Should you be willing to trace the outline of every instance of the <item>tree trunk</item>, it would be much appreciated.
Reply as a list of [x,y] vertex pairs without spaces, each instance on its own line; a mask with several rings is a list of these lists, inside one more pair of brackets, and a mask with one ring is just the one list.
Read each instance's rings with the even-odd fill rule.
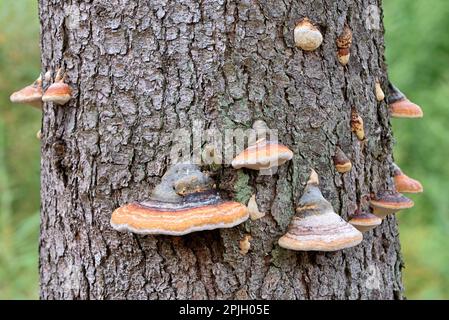
[[[391,188],[392,134],[385,102],[377,103],[374,93],[375,78],[380,79],[385,91],[387,82],[382,21],[376,28],[375,11],[382,12],[378,0],[195,1],[191,0],[138,1],[110,0],[78,1],[40,0],[42,67],[55,73],[61,65],[67,72],[67,81],[74,90],[74,98],[64,107],[46,103],[43,110],[41,184],[40,297],[47,299],[402,299],[400,247],[396,220],[392,215],[372,232],[365,233],[362,245],[336,252],[295,252],[280,248],[276,242],[285,232],[312,167],[319,173],[322,192],[341,216],[347,219],[360,195]],[[218,187],[231,198],[246,201],[255,192],[260,210],[267,213],[264,218],[229,229],[199,232],[180,237],[164,236],[143,236],[113,231],[109,221],[113,210],[126,203],[146,199],[168,167],[173,132],[179,128],[191,129],[198,120],[204,121],[196,130],[249,128],[256,119],[263,119],[270,128],[278,130],[279,140],[294,152],[293,160],[280,167],[274,176],[258,175],[257,171],[235,170],[228,165],[215,168],[214,177]],[[324,38],[322,46],[312,53],[295,48],[293,32],[296,21],[307,16],[320,28]],[[349,65],[345,67],[338,63],[335,42],[345,23],[352,28],[354,36]],[[353,170],[343,175],[336,172],[331,158],[337,144],[352,158]],[[351,106],[356,107],[365,122],[366,142],[360,143],[350,129]],[[252,235],[251,250],[244,256],[239,251],[239,241],[248,233]]]

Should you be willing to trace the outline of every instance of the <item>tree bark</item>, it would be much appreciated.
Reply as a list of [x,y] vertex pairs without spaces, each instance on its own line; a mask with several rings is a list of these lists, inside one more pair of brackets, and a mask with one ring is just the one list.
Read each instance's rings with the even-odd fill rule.
[[[364,234],[362,245],[336,252],[296,252],[279,248],[277,241],[285,232],[312,167],[319,173],[322,192],[341,216],[346,220],[360,195],[391,188],[392,134],[385,102],[377,103],[374,93],[375,78],[380,79],[386,91],[386,70],[382,21],[379,30],[367,28],[367,10],[380,8],[380,0],[195,1],[191,0],[137,1],[111,0],[76,1],[40,0],[42,69],[54,72],[61,66],[67,71],[67,81],[73,89],[74,97],[65,107],[44,104],[42,128],[40,274],[41,299],[402,299],[401,260],[397,223],[393,215],[373,231]],[[255,192],[260,210],[267,213],[264,218],[229,229],[193,233],[182,237],[160,236],[141,236],[113,231],[109,222],[112,211],[125,203],[146,199],[168,167],[172,133],[179,128],[191,128],[197,119],[204,121],[201,129],[216,128],[220,130],[250,127],[256,119],[263,119],[270,128],[278,130],[280,141],[294,152],[294,159],[281,167],[274,176],[264,176],[249,170],[236,171],[228,165],[213,169],[217,186],[231,198],[246,201]],[[296,21],[307,16],[320,28],[324,38],[322,46],[313,52],[304,52],[294,46],[293,31]],[[352,28],[354,36],[349,65],[345,68],[337,61],[335,41],[346,23]],[[342,175],[336,172],[331,158],[337,144],[351,157],[354,166],[352,172]],[[365,122],[366,142],[360,143],[350,129],[351,106],[356,107]],[[248,255],[239,254],[239,241],[248,233],[253,237]]]

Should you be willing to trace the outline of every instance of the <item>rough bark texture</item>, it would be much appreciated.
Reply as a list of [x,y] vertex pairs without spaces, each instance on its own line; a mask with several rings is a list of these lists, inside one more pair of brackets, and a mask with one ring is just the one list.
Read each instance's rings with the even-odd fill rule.
[[[359,195],[391,187],[392,135],[386,105],[375,101],[374,88],[375,78],[386,81],[383,30],[369,30],[364,22],[368,5],[380,6],[379,0],[271,0],[213,1],[174,0],[144,1],[104,0],[76,1],[40,0],[42,68],[53,72],[62,65],[67,69],[67,82],[74,88],[74,98],[64,108],[46,103],[43,114],[40,267],[42,299],[370,299],[402,299],[400,244],[395,217],[389,217],[374,232],[365,233],[362,245],[334,253],[294,252],[279,248],[276,241],[285,231],[312,167],[320,173],[322,193],[345,219]],[[231,229],[195,233],[183,237],[147,236],[119,233],[110,228],[109,220],[112,211],[126,202],[145,199],[168,167],[171,133],[178,128],[191,126],[195,120],[204,120],[204,128],[249,128],[255,119],[264,119],[271,128],[279,130],[279,139],[294,151],[295,157],[273,176],[260,176],[254,171],[236,171],[226,165],[214,172],[218,187],[231,197],[246,200],[255,192],[260,210],[267,213],[264,218]],[[306,53],[294,47],[293,28],[299,19],[307,16],[318,25],[324,37],[323,45],[316,52]],[[345,68],[337,62],[335,41],[346,20],[354,33],[350,64]],[[333,167],[332,156],[337,143],[353,159],[353,171],[342,176]],[[349,129],[351,106],[355,106],[365,121],[367,143],[361,144]],[[247,255],[240,255],[238,242],[247,233],[252,234],[251,249]],[[74,27],[70,12],[80,11],[79,25]]]

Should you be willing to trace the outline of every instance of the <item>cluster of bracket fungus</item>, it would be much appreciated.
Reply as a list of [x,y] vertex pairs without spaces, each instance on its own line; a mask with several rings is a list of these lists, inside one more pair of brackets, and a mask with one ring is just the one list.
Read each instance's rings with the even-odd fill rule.
[[279,239],[278,244],[282,247],[287,249],[303,251],[334,251],[355,246],[359,244],[363,239],[362,234],[355,228],[344,220],[337,214],[334,211],[331,204],[324,198],[319,188],[318,175],[313,169],[303,194],[299,200],[298,206],[296,210],[297,214],[292,218],[286,234]]
[[365,139],[364,123],[362,118],[361,118],[357,112],[357,111],[354,106],[351,111],[351,129],[355,134],[360,141],[364,141]]
[[334,162],[336,169],[339,173],[345,173],[351,171],[352,167],[352,164],[350,160],[342,150],[338,147],[336,147],[334,158]]
[[396,191],[381,191],[376,194],[372,195],[371,194],[370,205],[373,209],[373,213],[379,217],[379,218],[384,219],[388,215],[395,213],[401,210],[410,208],[414,206],[414,202]]
[[345,25],[341,34],[337,39],[336,41],[337,49],[337,57],[339,62],[344,66],[348,64],[349,63],[350,55],[350,50],[352,43],[352,32],[348,25]]
[[[62,105],[66,104],[71,98],[72,90],[69,85],[64,82],[64,77],[61,69],[59,69],[55,78],[55,82],[49,86],[45,92],[43,92],[42,81],[41,75],[33,84],[29,85],[18,91],[13,93],[10,97],[10,101],[13,103],[28,104],[40,109],[42,108],[42,102],[54,102],[55,104]],[[50,81],[50,72],[47,72],[44,77],[46,81]]]
[[43,92],[42,87],[42,78],[40,75],[33,84],[27,86],[20,90],[13,93],[10,97],[10,101],[13,103],[23,104],[27,104],[40,109],[42,108],[42,96]]
[[[160,182],[153,190],[149,200],[127,204],[115,210],[112,214],[110,222],[112,227],[118,231],[142,234],[183,235],[197,231],[230,228],[242,223],[248,219],[255,220],[265,217],[265,213],[259,211],[255,193],[251,196],[246,206],[238,202],[223,200],[213,186],[213,181],[196,166],[191,164],[175,164],[167,170]],[[396,191],[382,191],[370,196],[370,206],[373,212],[362,210],[360,203],[348,223],[335,213],[331,203],[324,198],[319,187],[318,175],[313,169],[286,233],[278,241],[280,246],[287,249],[305,251],[335,251],[359,245],[363,238],[362,232],[370,231],[380,224],[385,217],[400,210],[413,207],[414,202],[400,193],[415,193],[424,192],[421,183],[405,175],[397,165],[393,164],[393,175]],[[249,142],[249,147],[233,158],[232,167],[237,169],[244,168],[255,170],[270,170],[292,159],[293,153],[288,147],[266,138],[269,130],[264,121],[258,120],[252,124],[258,138]],[[14,93],[10,97],[11,102],[31,105],[41,110],[43,102],[51,102],[58,105],[65,105],[72,97],[72,89],[65,81],[65,73],[59,68],[53,83],[43,93],[43,82],[41,76],[33,83]],[[387,101],[391,117],[410,118],[418,118],[424,116],[421,109],[389,82]],[[307,18],[302,18],[294,28],[294,41],[296,46],[305,51],[313,51],[319,48],[323,41],[323,36],[318,28]],[[341,33],[336,39],[337,57],[340,64],[345,66],[349,63],[353,34],[349,26],[345,24]],[[336,171],[343,174],[352,170],[352,162],[340,147],[336,147],[333,159]],[[352,131],[361,142],[365,140],[364,124],[356,109],[352,106],[350,126]],[[246,255],[251,247],[252,236],[246,233],[239,242],[240,253]],[[379,103],[386,98],[380,82],[375,80],[375,97]],[[204,150],[208,158],[215,158],[215,147],[208,145]],[[50,82],[50,71],[44,75],[45,82]],[[36,135],[40,140],[42,136],[40,129]]]
[[[251,196],[246,206],[238,202],[223,200],[213,186],[213,181],[196,166],[192,164],[175,164],[166,171],[159,184],[153,189],[149,200],[130,203],[120,207],[113,212],[110,221],[112,227],[117,231],[141,234],[184,235],[192,232],[222,228],[230,228],[242,223],[248,219],[255,220],[262,218],[266,214],[259,211],[255,193]],[[298,202],[298,206],[285,234],[277,241],[280,246],[287,249],[305,251],[335,251],[359,245],[363,238],[362,232],[366,232],[381,224],[385,217],[400,210],[410,208],[415,204],[400,193],[418,193],[423,191],[422,184],[406,175],[394,164],[393,174],[396,190],[379,192],[370,196],[370,206],[374,212],[362,211],[360,203],[348,223],[335,213],[331,203],[324,198],[319,187],[318,175],[313,169],[304,191]],[[269,130],[264,121],[256,120],[253,125],[257,138],[249,142],[249,147],[233,158],[232,165],[235,169],[269,170],[285,163],[293,158],[293,153],[288,147],[267,138]],[[32,84],[12,94],[10,100],[14,103],[28,104],[42,109],[42,102],[51,102],[62,106],[72,98],[72,89],[65,81],[65,73],[59,69],[53,82],[44,93],[41,76]],[[389,82],[387,102],[392,117],[418,118],[424,116],[421,109]],[[307,18],[303,18],[294,27],[294,42],[297,47],[306,51],[316,50],[323,43],[323,36],[318,28]],[[349,63],[353,34],[346,23],[336,41],[338,62],[344,66]],[[352,162],[338,145],[332,158],[337,172],[344,173],[351,171]],[[351,130],[361,142],[365,140],[364,124],[355,107],[351,107]],[[252,236],[247,233],[239,242],[240,253],[244,255],[250,251]],[[375,88],[375,97],[379,103],[386,98],[380,82],[376,79]],[[211,146],[207,146],[205,152],[212,159],[215,155],[215,149]],[[44,81],[50,81],[50,73],[46,72]],[[42,135],[40,129],[36,137],[40,140]]]
[[423,192],[423,188],[422,184],[418,181],[414,179],[411,178],[402,172],[402,170],[395,164],[393,164],[393,174],[396,191],[402,193],[419,193]]
[[321,45],[323,41],[323,37],[321,33],[315,25],[307,18],[303,18],[303,19],[299,21],[296,25],[294,29],[294,39],[296,46],[306,51],[312,51],[317,49]]
[[389,106],[389,111],[391,116],[395,118],[419,118],[423,117],[423,112],[421,107],[412,102],[397,88],[391,83],[389,83],[389,93],[387,98],[387,102]]
[[170,168],[163,177],[161,182],[154,190],[149,200],[125,205],[115,210],[111,216],[111,226],[118,231],[145,234],[184,235],[195,231],[210,230],[221,228],[231,228],[247,220],[249,216],[246,206],[234,201],[224,201],[215,190],[211,189],[210,179],[199,170],[194,164],[177,164]]

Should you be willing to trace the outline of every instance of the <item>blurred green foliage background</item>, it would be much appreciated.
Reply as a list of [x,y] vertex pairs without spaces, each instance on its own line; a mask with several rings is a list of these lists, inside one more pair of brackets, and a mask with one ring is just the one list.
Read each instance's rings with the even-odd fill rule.
[[40,160],[40,143],[35,137],[36,131],[40,129],[41,117],[39,110],[21,105],[12,105],[9,101],[10,93],[34,81],[40,72],[39,22],[37,12],[37,1],[25,0],[16,1],[6,0],[0,0],[0,299],[29,299],[38,297],[38,234],[39,230],[40,182],[39,174]]
[[402,250],[405,261],[404,280],[406,288],[406,293],[409,298],[429,299],[449,299],[449,250],[447,246],[449,238],[449,95],[449,1],[445,0],[383,0],[386,32],[386,52],[390,79],[406,94],[409,99],[422,106],[425,115],[422,120],[393,119],[392,124],[396,141],[395,150],[395,160],[405,173],[421,181],[424,187],[425,193],[411,197],[415,202],[414,208],[399,215]]
[[[405,173],[421,181],[425,189],[425,194],[412,196],[416,203],[415,208],[399,215],[402,246],[406,266],[404,277],[407,297],[411,299],[449,299],[449,251],[446,244],[449,234],[449,136],[449,38],[449,0],[383,0],[386,34],[386,49],[390,79],[413,101],[422,106],[425,113],[423,120],[410,120],[400,119],[392,121],[396,140],[395,159]],[[34,299],[38,297],[38,260],[40,144],[35,135],[41,124],[40,112],[36,109],[19,105],[12,105],[9,101],[10,93],[34,81],[40,71],[39,44],[39,25],[37,11],[37,1],[31,0],[12,1],[0,0],[0,299]]]

